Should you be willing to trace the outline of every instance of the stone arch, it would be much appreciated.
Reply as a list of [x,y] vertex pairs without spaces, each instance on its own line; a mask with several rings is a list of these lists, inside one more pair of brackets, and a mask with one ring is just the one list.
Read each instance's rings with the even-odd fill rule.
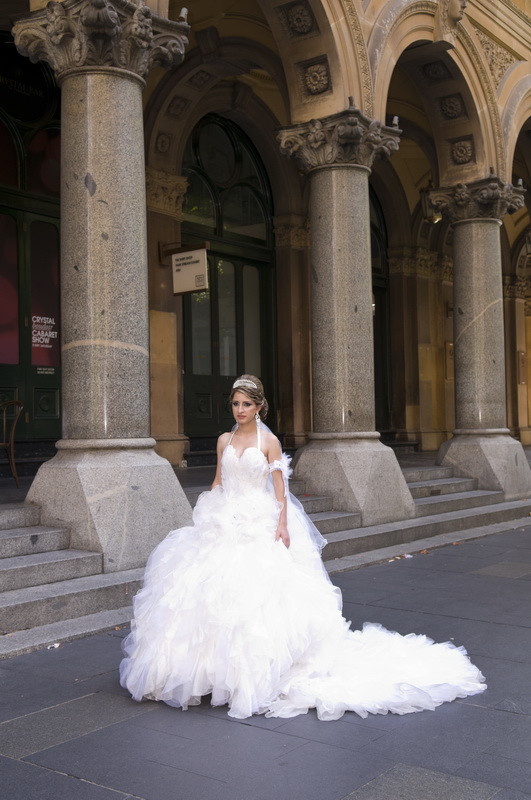
[[391,83],[397,65],[409,72],[412,83],[420,88],[427,118],[440,122],[431,131],[436,147],[440,182],[450,184],[460,180],[475,180],[486,176],[491,166],[503,178],[505,173],[503,139],[493,80],[486,66],[486,58],[472,27],[466,19],[457,24],[453,38],[455,46],[445,39],[437,41],[437,3],[427,0],[405,4],[405,0],[391,0],[382,9],[369,40],[369,55],[374,73],[375,89],[375,116],[385,117]]
[[[505,104],[501,122],[503,134],[506,144],[506,174],[511,175],[512,166],[519,137],[525,130],[530,137],[531,125],[531,76],[527,74],[522,77],[514,84]],[[528,172],[531,177],[531,155],[529,155],[527,165]]]
[[[365,114],[372,115],[372,91],[368,59],[360,21],[353,0],[301,0],[297,3],[289,2],[272,7],[270,0],[258,0],[263,13],[268,21],[280,52],[290,93],[291,123],[303,122],[315,117],[323,117],[345,109],[350,95]],[[345,36],[340,22],[346,18],[351,36]]]
[[[179,172],[186,140],[195,125],[206,114],[213,112],[226,116],[240,126],[254,142],[267,171],[272,190],[276,214],[291,213],[302,214],[300,184],[295,162],[286,160],[281,154],[276,139],[276,132],[280,121],[247,82],[242,82],[232,76],[227,77],[224,70],[218,72],[214,63],[210,70],[218,75],[217,82],[212,81],[212,88],[189,97],[190,74],[197,75],[197,69],[192,65],[188,70],[163,80],[152,97],[146,112],[146,162],[149,167],[171,173]],[[272,81],[268,74],[256,74],[256,82]],[[179,110],[179,114],[172,114],[171,109]],[[160,148],[161,137],[163,142],[162,153]]]

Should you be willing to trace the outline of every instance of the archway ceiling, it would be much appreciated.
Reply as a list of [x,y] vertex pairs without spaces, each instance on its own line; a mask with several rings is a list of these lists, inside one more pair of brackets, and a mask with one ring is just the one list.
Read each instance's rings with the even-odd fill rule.
[[[432,142],[436,155],[438,176],[434,168],[432,180],[443,185],[476,180],[488,174],[482,131],[473,97],[464,77],[445,48],[432,44],[419,44],[407,49],[398,60],[390,85],[388,104],[390,113],[398,113],[393,106],[395,93],[403,111],[407,102],[411,110],[406,112],[408,119],[427,133]],[[400,125],[403,125],[402,112]]]

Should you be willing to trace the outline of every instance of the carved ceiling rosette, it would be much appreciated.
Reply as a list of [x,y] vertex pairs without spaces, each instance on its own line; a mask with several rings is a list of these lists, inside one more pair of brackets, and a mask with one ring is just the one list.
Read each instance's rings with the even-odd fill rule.
[[394,119],[392,128],[364,116],[360,110],[351,105],[346,111],[321,119],[317,119],[281,130],[277,137],[282,154],[296,158],[304,171],[324,166],[345,164],[362,165],[370,168],[376,158],[385,158],[398,150],[400,133],[398,126],[398,118]]
[[428,190],[428,201],[430,206],[440,213],[449,221],[453,223],[465,220],[481,218],[502,219],[506,213],[511,213],[523,207],[525,191],[520,181],[516,187],[511,184],[505,184],[494,174],[489,177],[470,184],[459,183],[452,187]]
[[115,67],[129,70],[143,79],[153,66],[170,67],[183,61],[189,27],[182,18],[176,22],[153,16],[148,6],[141,0],[137,3],[126,0],[67,0],[60,2],[51,1],[45,8],[17,22],[12,31],[18,51],[33,62],[41,60],[49,63],[58,78],[68,70],[83,67]]

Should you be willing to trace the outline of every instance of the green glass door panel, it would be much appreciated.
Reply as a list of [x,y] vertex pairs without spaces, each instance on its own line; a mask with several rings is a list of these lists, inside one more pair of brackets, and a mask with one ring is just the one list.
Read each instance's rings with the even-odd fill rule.
[[[267,266],[250,264],[242,258],[225,256],[211,252],[209,258],[210,291],[184,295],[184,333],[185,355],[184,390],[185,412],[185,433],[192,438],[199,437],[212,440],[207,449],[211,449],[215,437],[232,427],[233,420],[228,401],[235,377],[245,372],[257,374],[268,383],[270,376],[264,373],[263,365],[268,363],[268,358],[263,356],[265,343],[262,336],[262,320],[269,318],[266,303],[267,289],[271,276]],[[205,336],[208,329],[210,337],[207,343]],[[198,353],[202,353],[206,356],[201,360]]]

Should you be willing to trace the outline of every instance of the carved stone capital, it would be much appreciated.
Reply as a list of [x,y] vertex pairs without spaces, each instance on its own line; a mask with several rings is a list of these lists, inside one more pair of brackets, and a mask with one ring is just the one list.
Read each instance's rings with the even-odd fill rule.
[[398,150],[400,133],[396,117],[392,128],[364,116],[359,109],[351,106],[346,111],[281,130],[277,137],[283,154],[289,157],[295,157],[304,171],[309,171],[317,167],[352,164],[370,168],[376,158],[386,157]]
[[128,0],[67,0],[60,2],[51,1],[46,7],[17,22],[12,31],[18,51],[33,62],[47,61],[59,80],[66,71],[76,68],[111,67],[126,69],[143,79],[154,65],[170,67],[183,61],[189,27],[183,20],[176,22],[154,16],[143,0],[132,2]]
[[304,249],[308,248],[310,243],[309,228],[308,223],[303,221],[302,218],[289,215],[274,218],[274,228],[276,244],[277,247],[288,247],[292,249]]
[[519,276],[509,275],[503,275],[503,297],[510,299],[524,299],[525,301],[528,285],[528,281]]
[[182,216],[182,208],[184,199],[188,186],[188,179],[183,176],[170,174],[162,170],[158,170],[148,167],[146,170],[146,182],[147,206],[149,210],[171,216],[179,221]]
[[459,183],[452,187],[428,190],[427,196],[429,205],[452,223],[479,218],[487,218],[501,220],[506,213],[512,213],[524,206],[524,196],[525,190],[521,184],[515,187],[511,184],[505,184],[497,177],[492,175],[488,177],[471,184]]
[[442,255],[441,260],[441,277],[443,282],[452,283],[454,278],[453,269],[453,259],[447,256]]

